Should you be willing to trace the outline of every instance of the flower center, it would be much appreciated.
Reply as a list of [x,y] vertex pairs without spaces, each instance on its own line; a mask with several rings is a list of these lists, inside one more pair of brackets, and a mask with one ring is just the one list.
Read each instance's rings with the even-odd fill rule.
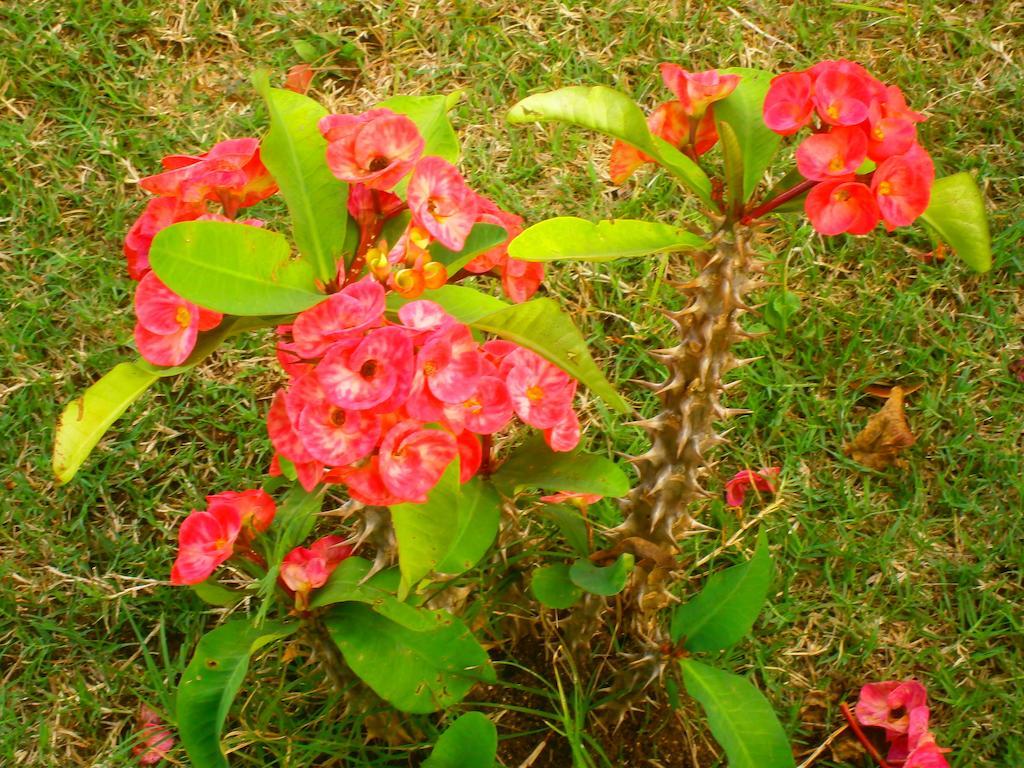
[[378,172],[388,167],[389,163],[388,158],[381,156],[375,156],[370,162],[367,169],[372,172]]
[[473,397],[464,403],[464,408],[474,414],[479,414],[483,409],[481,402],[477,398]]
[[834,172],[839,171],[843,169],[845,165],[843,158],[839,156],[834,156],[831,160],[829,164],[829,170]]
[[882,195],[890,195],[893,191],[891,182],[887,181],[882,181],[878,186],[878,193]]
[[833,119],[838,119],[840,113],[840,109],[836,103],[831,103],[826,110],[826,114]]
[[526,395],[529,400],[533,402],[537,402],[543,399],[544,395],[543,389],[539,385],[534,385],[526,390]]
[[837,190],[833,195],[833,200],[839,203],[843,203],[849,200],[850,196],[850,192],[846,190]]
[[336,427],[340,427],[344,426],[346,419],[346,415],[344,410],[340,408],[332,408],[328,416],[328,420],[330,424]]
[[438,371],[438,367],[437,363],[433,360],[429,360],[424,363],[423,370],[424,376],[428,377],[432,375]]
[[191,324],[192,318],[190,312],[186,306],[179,306],[176,311],[175,318],[176,323],[183,329],[187,329]]
[[367,379],[372,378],[376,373],[378,369],[378,362],[372,359],[367,361],[360,367],[360,375]]

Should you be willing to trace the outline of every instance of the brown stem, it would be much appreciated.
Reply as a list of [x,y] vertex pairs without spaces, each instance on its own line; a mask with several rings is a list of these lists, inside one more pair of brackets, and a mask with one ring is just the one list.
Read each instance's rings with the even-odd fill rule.
[[314,656],[321,666],[339,695],[351,686],[351,674],[339,650],[331,638],[324,623],[318,615],[306,613],[303,617],[306,638],[313,650]]
[[650,435],[651,448],[633,460],[640,478],[623,505],[626,520],[615,532],[618,541],[635,535],[669,549],[691,527],[690,506],[708,495],[701,484],[708,471],[708,451],[725,440],[715,430],[716,422],[737,413],[721,405],[725,374],[742,363],[732,353],[733,344],[749,336],[737,322],[748,307],[742,297],[754,284],[747,275],[753,264],[747,252],[743,231],[726,229],[718,233],[709,245],[713,248],[696,279],[678,288],[690,301],[682,310],[665,312],[677,330],[677,344],[650,354],[668,369],[667,379],[660,383],[645,383],[660,399],[662,407],[658,416],[638,422]]
[[840,704],[840,709],[850,728],[858,740],[872,758],[876,761],[880,768],[892,768],[880,754],[874,746],[869,740],[847,704],[844,702]]
[[479,473],[484,477],[488,477],[492,472],[492,435],[486,434],[481,436],[481,442],[482,458]]
[[795,198],[814,187],[819,182],[809,179],[805,179],[796,185],[788,189],[745,214],[741,219],[741,223],[745,225],[749,225],[757,219],[769,213],[785,203]]

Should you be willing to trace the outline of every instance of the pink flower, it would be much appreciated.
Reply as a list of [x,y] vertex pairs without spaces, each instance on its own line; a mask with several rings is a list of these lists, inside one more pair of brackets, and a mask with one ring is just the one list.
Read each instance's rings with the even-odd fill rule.
[[125,238],[123,249],[127,262],[129,276],[135,280],[139,280],[150,271],[148,255],[153,239],[158,232],[173,223],[194,220],[205,213],[204,203],[187,203],[177,198],[168,198],[160,197],[149,201],[144,211],[132,225]]
[[818,113],[824,122],[833,125],[856,126],[867,120],[873,92],[880,85],[859,65],[845,60],[820,62],[810,69],[809,73],[815,78],[812,93],[812,98]]
[[894,733],[886,732],[886,736],[890,739],[890,748],[886,758],[894,762],[901,762],[906,760],[910,753],[926,740],[931,738],[928,728],[930,716],[929,708],[925,705],[921,705],[909,710],[907,730],[905,733]]
[[223,316],[219,313],[204,309],[181,298],[168,289],[153,272],[148,272],[141,279],[136,289],[135,306],[137,321],[134,332],[135,340],[140,353],[148,361],[159,366],[176,366],[184,362],[193,350],[199,332],[209,330],[220,324]]
[[280,569],[280,578],[287,587],[295,593],[297,610],[305,610],[308,606],[308,598],[311,591],[324,585],[336,567],[353,553],[353,549],[345,543],[344,539],[334,536],[328,536],[317,540],[308,548],[296,547],[283,559]]
[[872,178],[871,189],[886,227],[890,231],[897,226],[909,225],[928,208],[931,188],[934,179],[934,167],[928,153],[915,142],[907,153],[890,157],[879,164]]
[[415,224],[421,227],[444,246],[454,251],[461,251],[476,219],[478,208],[477,196],[467,185],[454,166],[439,157],[429,156],[417,162],[407,189],[407,200]]
[[206,497],[207,511],[216,516],[222,507],[234,509],[238,513],[242,529],[250,529],[258,533],[265,532],[270,526],[276,514],[276,505],[272,497],[262,489],[251,489],[239,492],[228,491]]
[[406,303],[398,311],[399,319],[404,326],[413,330],[428,333],[433,332],[451,325],[455,322],[454,318],[450,315],[437,303],[429,300],[418,300]]
[[868,726],[876,726],[884,728],[890,736],[908,733],[910,724],[910,713],[919,707],[925,706],[927,702],[927,692],[923,685],[913,680],[902,682],[892,681],[868,684],[862,687],[855,709],[857,719],[862,724]]
[[933,740],[922,743],[909,754],[902,768],[950,768],[948,763],[943,754],[948,753],[951,749],[939,747]]
[[300,438],[305,448],[313,458],[329,466],[341,466],[353,463],[367,456],[376,446],[381,434],[379,418],[364,411],[346,410],[325,401],[304,407],[298,422]]
[[757,471],[749,470],[742,470],[734,475],[726,484],[726,502],[729,507],[742,507],[747,493],[751,487],[762,493],[775,493],[775,488],[773,480],[780,474],[781,467],[767,467]]
[[601,500],[603,496],[596,494],[591,494],[562,491],[551,495],[541,496],[540,500],[547,503],[559,503],[566,502],[585,507]]
[[340,479],[346,484],[351,498],[361,503],[372,506],[390,506],[404,501],[404,497],[391,491],[385,484],[381,476],[379,455],[372,455],[368,460],[356,467],[348,469],[341,473]]
[[446,403],[461,403],[474,394],[478,387],[481,375],[482,358],[467,326],[459,324],[454,324],[437,331],[423,344],[416,357],[417,373],[423,377],[427,387],[434,396]]
[[137,756],[140,765],[155,765],[165,758],[173,746],[175,741],[172,731],[165,725],[160,717],[154,710],[144,704],[140,706],[137,722],[137,728],[140,740],[132,749],[133,754]]
[[511,258],[507,258],[501,269],[503,291],[514,303],[521,303],[529,299],[539,287],[544,277],[545,271],[544,264],[540,262],[533,262]]
[[814,107],[811,95],[813,81],[809,75],[803,72],[794,72],[780,75],[773,78],[766,96],[763,108],[764,121],[768,128],[782,135],[794,134],[810,122]]
[[360,183],[371,189],[386,191],[395,186],[412,168],[423,152],[424,141],[415,124],[409,118],[386,109],[374,109],[359,115],[328,115],[320,120],[319,129],[328,141],[327,163],[335,177],[350,183]]
[[570,407],[564,413],[562,418],[552,427],[543,431],[545,441],[552,450],[558,452],[565,452],[573,450],[578,445],[581,434],[581,426],[577,415]]
[[879,163],[891,156],[906,153],[916,141],[917,132],[915,122],[906,118],[889,116],[879,102],[872,102],[869,109],[868,132],[868,157],[874,161]]
[[484,375],[479,380],[476,390],[462,402],[455,404],[444,404],[444,417],[452,427],[458,430],[466,429],[476,434],[493,434],[506,427],[513,415],[513,408],[505,383],[498,376]]
[[730,95],[740,82],[741,76],[733,74],[721,74],[716,70],[691,73],[674,64],[662,63],[660,69],[664,83],[677,97],[688,115],[695,117],[702,117],[709,105]]
[[457,445],[460,462],[460,483],[466,483],[475,475],[481,466],[483,452],[479,437],[467,430],[460,433],[456,438]]
[[576,383],[568,374],[529,350],[519,349],[503,359],[501,370],[506,374],[506,385],[514,408],[521,421],[540,429],[551,429],[564,420],[567,411],[571,410],[572,400],[575,393]]
[[435,429],[425,429],[420,422],[409,420],[395,425],[388,431],[381,444],[379,471],[384,485],[392,494],[414,503],[426,502],[428,492],[437,484],[445,470],[459,452],[454,437],[447,432]]
[[404,403],[412,383],[414,354],[413,345],[406,330],[393,326],[370,331],[354,350],[346,346],[330,348],[315,369],[328,401],[344,409],[363,410],[386,404],[396,396]]
[[866,158],[868,141],[864,132],[858,127],[839,126],[826,133],[813,134],[805,139],[796,150],[796,160],[798,169],[805,178],[822,181],[838,178],[849,179]]
[[229,217],[233,217],[238,208],[250,206],[276,193],[277,185],[260,159],[258,138],[241,138],[221,142],[200,156],[174,155],[163,158],[165,172],[140,179],[141,188],[161,197],[176,197],[187,203],[199,203],[208,200],[222,203]]
[[805,211],[813,227],[819,232],[826,235],[835,235],[843,233],[858,234],[865,234],[873,229],[880,219],[879,209],[871,190],[864,184],[858,182],[838,180],[821,182],[811,189],[805,201]]
[[361,332],[381,324],[385,300],[385,292],[382,286],[369,275],[347,286],[320,303],[298,315],[290,330],[294,344],[288,348],[307,359],[319,357],[336,342],[346,339],[358,339]]
[[183,522],[179,530],[179,552],[171,570],[171,582],[176,585],[196,584],[206,580],[216,568],[232,556],[235,542],[242,528],[241,515],[234,504],[218,504],[206,511],[193,510]]

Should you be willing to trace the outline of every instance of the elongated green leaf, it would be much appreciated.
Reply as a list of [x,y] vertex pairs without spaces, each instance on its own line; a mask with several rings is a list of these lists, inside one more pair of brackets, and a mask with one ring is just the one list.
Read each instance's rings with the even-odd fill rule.
[[52,457],[52,467],[59,483],[66,483],[72,479],[81,465],[107,430],[159,377],[134,363],[121,363],[92,385],[80,396],[67,405],[58,420]]
[[256,72],[253,77],[254,86],[266,102],[270,118],[270,129],[261,143],[260,153],[262,160],[276,181],[287,204],[292,223],[293,236],[300,253],[313,267],[314,274],[325,283],[335,278],[346,241],[348,185],[336,178],[326,164],[327,143],[318,129],[318,121],[328,113],[323,106],[306,96],[287,90],[270,87],[266,72]]
[[738,142],[735,131],[729,123],[715,120],[720,139],[719,143],[723,154],[724,174],[726,189],[726,213],[731,221],[739,220],[745,201],[743,186],[744,173],[743,154]]
[[494,768],[497,749],[497,728],[484,714],[477,712],[469,712],[458,718],[439,738],[430,755],[421,768]]
[[569,575],[572,582],[585,591],[602,596],[611,596],[619,593],[625,588],[629,575],[633,568],[635,559],[632,554],[622,553],[613,564],[603,567],[596,566],[588,560],[584,559],[577,560],[570,566]]
[[[467,324],[511,306],[506,302],[466,286],[446,285],[439,288],[425,291],[418,299],[432,300],[440,305],[459,322]],[[392,292],[386,296],[386,308],[391,312],[395,312],[409,301]]]
[[506,338],[532,350],[564,370],[582,383],[614,409],[622,413],[629,412],[629,406],[618,394],[591,358],[586,342],[572,321],[552,299],[542,298],[507,307],[469,323],[474,327]]
[[575,604],[583,594],[583,590],[573,582],[570,576],[570,564],[560,563],[538,568],[532,573],[530,587],[532,594],[542,604],[550,608],[559,609],[567,608]]
[[681,661],[684,682],[687,692],[701,704],[707,716],[710,730],[726,752],[729,768],[794,768],[795,762],[785,733],[768,700],[745,678],[705,665],[691,658],[686,658]]
[[438,627],[439,621],[434,612],[419,609],[397,599],[395,595],[399,586],[399,575],[396,569],[387,569],[368,578],[373,564],[362,558],[353,556],[342,562],[331,575],[325,585],[314,592],[310,607],[319,608],[343,602],[357,602],[365,604],[384,617],[414,631],[426,631]]
[[504,242],[508,238],[508,233],[504,228],[497,225],[484,223],[476,223],[471,231],[462,250],[458,252],[453,252],[438,242],[432,243],[428,248],[433,260],[442,263],[446,266],[449,276],[453,275],[475,257]]
[[458,619],[448,616],[433,630],[416,632],[391,621],[358,602],[346,602],[333,607],[324,620],[329,632],[351,669],[380,696],[402,711],[417,713],[431,712],[453,705],[462,699],[476,681],[494,682],[494,672],[486,652]]
[[713,105],[715,119],[729,124],[735,134],[743,159],[743,202],[750,199],[771,163],[781,143],[781,137],[766,126],[763,117],[763,105],[773,74],[767,71],[748,68],[734,67],[720,70],[721,73],[738,74],[742,79],[733,92],[729,96]]
[[191,587],[198,597],[206,603],[211,605],[224,607],[235,605],[246,596],[245,592],[229,589],[216,582],[215,580],[208,579]]
[[563,259],[576,261],[601,262],[622,258],[642,257],[661,252],[704,248],[707,244],[704,239],[682,228],[662,223],[623,219],[606,220],[594,223],[577,217],[558,217],[530,226],[509,244],[509,256],[518,259],[543,262]]
[[971,269],[981,273],[990,270],[992,265],[989,226],[981,192],[972,176],[964,171],[935,181],[932,188],[929,206],[921,216],[922,220],[935,232],[941,240],[949,244]]
[[222,313],[242,316],[288,314],[305,310],[326,298],[316,287],[316,276],[310,263],[304,260],[292,260],[287,240],[278,233],[238,223],[210,221],[191,221],[174,224],[160,231],[153,240],[149,257],[154,272],[175,293],[203,307]]
[[497,487],[508,495],[525,488],[537,488],[554,492],[561,491],[595,494],[616,498],[626,495],[630,487],[629,479],[618,465],[605,457],[586,453],[578,449],[567,452],[556,452],[551,450],[540,435],[534,435],[520,446],[501,466],[492,476],[492,481]]
[[458,101],[462,94],[454,93],[449,95],[397,96],[378,103],[377,108],[385,108],[408,117],[415,123],[424,139],[424,156],[438,156],[454,164],[458,162],[460,155],[460,147],[458,139],[449,119],[448,112]]
[[684,648],[692,652],[721,650],[734,645],[750,631],[765,602],[772,579],[772,563],[766,538],[762,532],[759,536],[757,548],[752,559],[710,576],[703,590],[687,603],[678,607],[672,615],[670,632],[673,643],[685,636]]
[[207,634],[201,640],[178,686],[176,710],[178,731],[181,741],[193,764],[207,768],[227,768],[228,764],[220,745],[220,734],[233,700],[239,689],[247,671],[251,655],[258,649],[295,631],[299,624],[265,624],[258,629],[245,620],[232,620]]
[[476,565],[488,550],[497,536],[500,519],[500,496],[491,484],[476,476],[461,486],[458,502],[458,529],[450,548],[436,567],[437,571],[448,574],[461,574]]
[[641,150],[666,167],[684,185],[711,206],[711,182],[698,166],[667,143],[650,134],[643,111],[628,96],[605,86],[584,87],[573,86],[527,97],[512,107],[507,119],[512,123],[559,121],[595,130],[625,142]]
[[427,501],[421,504],[407,503],[390,507],[398,550],[399,566],[403,580],[398,598],[403,599],[413,585],[437,567],[450,550],[458,535],[459,527],[459,506],[461,494],[459,484],[459,463],[456,459],[448,466],[437,485],[429,492]]

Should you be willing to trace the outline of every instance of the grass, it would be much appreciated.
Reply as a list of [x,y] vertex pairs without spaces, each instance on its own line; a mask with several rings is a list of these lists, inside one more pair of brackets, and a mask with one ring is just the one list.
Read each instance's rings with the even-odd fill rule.
[[[779,566],[778,590],[754,635],[724,661],[754,675],[777,707],[797,748],[806,755],[839,726],[837,706],[867,680],[918,676],[936,701],[932,725],[955,766],[1024,765],[1024,741],[1011,725],[1024,717],[1024,529],[1024,386],[1006,371],[1021,356],[1024,85],[1018,39],[1024,6],[1016,2],[643,4],[380,3],[204,2],[173,4],[59,0],[6,4],[0,11],[0,197],[3,324],[0,333],[5,502],[0,513],[0,762],[11,765],[130,765],[131,722],[139,700],[168,709],[169,691],[201,632],[217,620],[197,600],[165,585],[177,520],[208,492],[251,484],[270,458],[261,418],[277,380],[267,346],[255,337],[178,381],[162,383],[116,427],[71,486],[55,488],[48,465],[53,423],[63,404],[131,351],[131,284],[123,276],[119,241],[142,205],[132,181],[156,169],[160,156],[259,131],[263,117],[246,79],[255,66],[279,72],[297,60],[291,43],[301,39],[325,51],[352,42],[361,58],[328,57],[319,95],[335,109],[360,110],[391,94],[465,89],[456,117],[465,146],[464,168],[477,188],[534,222],[550,215],[661,216],[680,207],[669,180],[648,175],[621,191],[603,181],[608,144],[582,132],[507,126],[500,111],[529,92],[585,82],[618,85],[649,107],[664,97],[653,66],[665,59],[696,69],[722,64],[787,69],[835,55],[858,59],[932,115],[921,132],[942,171],[970,170],[981,180],[992,215],[996,267],[986,276],[971,275],[959,263],[923,264],[913,257],[925,244],[919,236],[822,239],[795,222],[762,237],[771,295],[784,283],[803,303],[786,332],[745,346],[761,359],[737,373],[743,383],[731,402],[753,414],[735,423],[731,445],[719,454],[722,473],[774,463],[784,467],[781,501],[766,518]],[[262,660],[254,677],[278,693],[262,702],[248,685],[227,729],[239,765],[362,765],[406,754],[363,744],[361,721],[337,717],[334,699],[303,674],[302,661]],[[643,353],[666,331],[651,307],[673,305],[672,290],[652,285],[649,263],[555,270],[546,288],[580,318],[612,380],[657,376]],[[917,439],[904,468],[874,473],[852,463],[839,451],[880,404],[862,394],[869,383],[913,380],[925,385],[909,398],[908,415]],[[595,445],[628,453],[642,446],[641,436],[591,403]],[[701,515],[728,536],[740,523],[718,500]],[[716,551],[717,534],[687,541],[683,554],[694,559]],[[816,765],[850,765],[843,753],[826,751]],[[565,712],[554,698],[545,710]]]

